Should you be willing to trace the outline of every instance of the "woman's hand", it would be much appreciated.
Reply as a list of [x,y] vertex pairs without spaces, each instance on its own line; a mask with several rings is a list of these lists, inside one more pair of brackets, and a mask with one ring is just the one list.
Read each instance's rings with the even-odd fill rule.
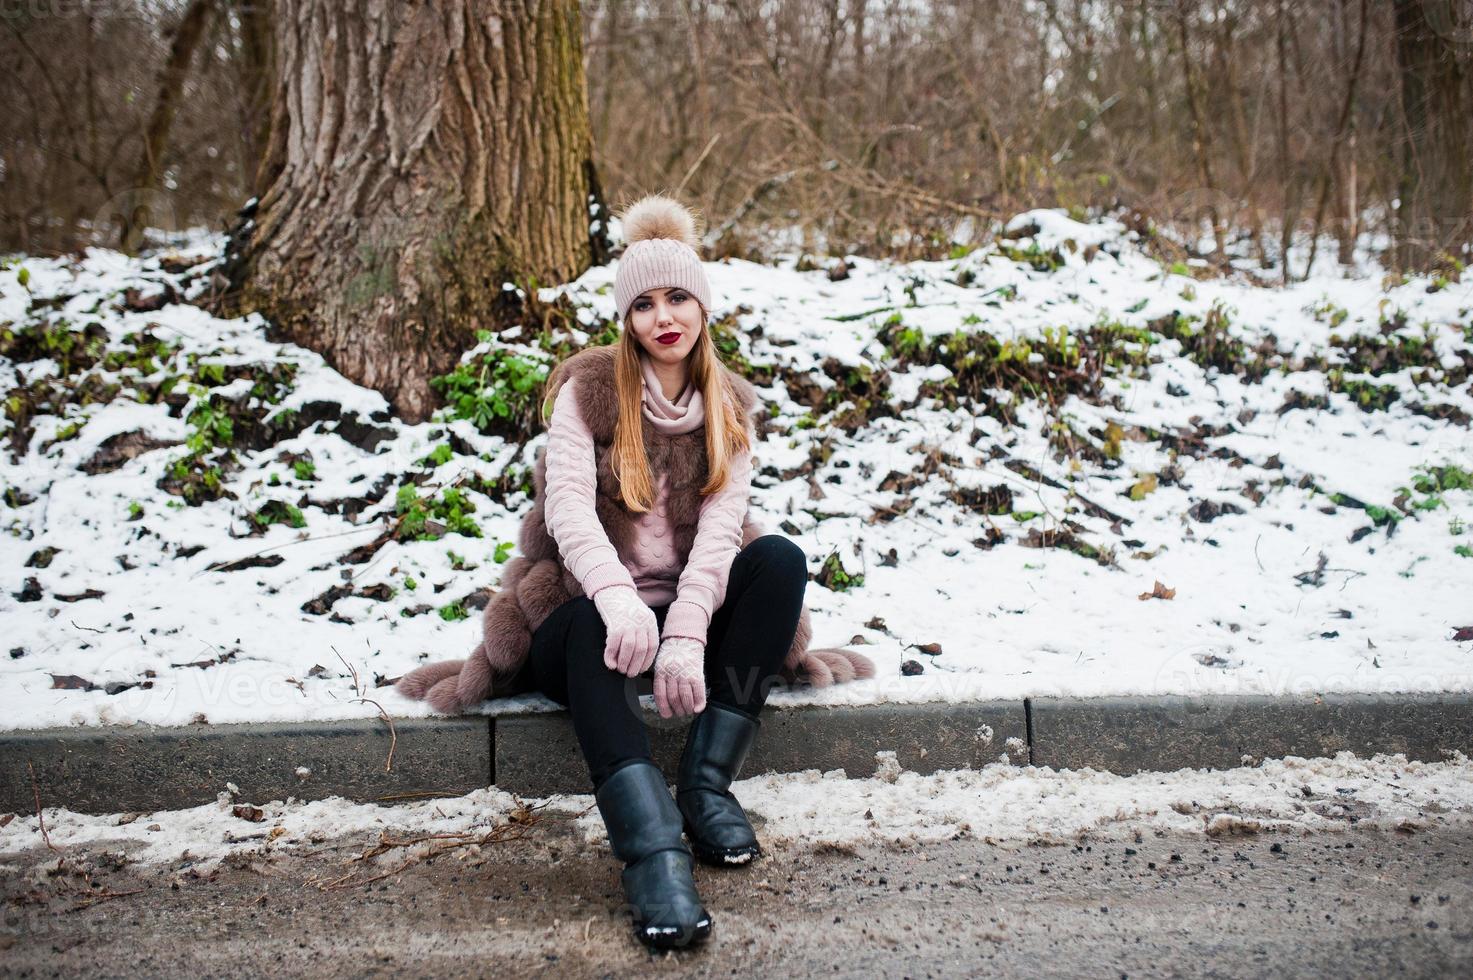
[[655,657],[658,643],[658,623],[654,613],[639,596],[635,589],[626,585],[618,585],[598,590],[593,600],[606,628],[607,636],[604,658],[605,666],[629,677],[637,676],[649,668]]
[[660,645],[655,662],[654,687],[655,702],[662,718],[697,713],[703,710],[706,704],[706,691],[704,671],[704,644],[694,639],[683,637],[666,638]]

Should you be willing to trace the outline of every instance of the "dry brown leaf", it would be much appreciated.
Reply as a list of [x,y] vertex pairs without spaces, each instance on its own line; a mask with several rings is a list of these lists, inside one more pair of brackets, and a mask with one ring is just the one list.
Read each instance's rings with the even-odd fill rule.
[[1157,598],[1167,600],[1173,599],[1176,593],[1175,588],[1169,588],[1158,580],[1154,582],[1153,589],[1148,592],[1141,593],[1138,597],[1141,601]]

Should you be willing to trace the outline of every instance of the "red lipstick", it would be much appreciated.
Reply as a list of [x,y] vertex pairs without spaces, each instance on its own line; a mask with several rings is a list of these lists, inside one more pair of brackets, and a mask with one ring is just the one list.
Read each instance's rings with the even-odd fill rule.
[[656,338],[658,342],[664,345],[671,345],[677,342],[681,339],[681,334],[677,332],[670,332],[661,335]]

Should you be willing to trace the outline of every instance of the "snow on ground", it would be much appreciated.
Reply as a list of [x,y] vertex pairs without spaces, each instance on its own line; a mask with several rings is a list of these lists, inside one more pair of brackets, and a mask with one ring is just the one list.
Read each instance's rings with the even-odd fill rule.
[[[1086,835],[1169,832],[1227,835],[1269,831],[1312,833],[1353,829],[1408,831],[1466,824],[1473,819],[1473,763],[1461,756],[1442,763],[1409,762],[1399,755],[1360,759],[1342,752],[1333,759],[1288,758],[1226,771],[1190,770],[1122,776],[1092,770],[1064,771],[996,765],[924,776],[892,769],[872,779],[847,779],[842,769],[756,777],[738,782],[732,787],[757,822],[765,842],[817,846],[880,842],[921,843],[969,836],[994,842],[1065,843]],[[201,874],[226,856],[249,857],[311,847],[325,840],[364,832],[485,836],[510,823],[523,823],[543,809],[573,816],[586,840],[597,845],[606,835],[591,795],[569,795],[525,800],[491,787],[456,797],[384,805],[351,803],[338,796],[316,801],[239,799],[232,788],[222,790],[216,803],[176,811],[91,815],[46,807],[45,830],[53,846],[106,845],[141,863],[191,862]],[[0,868],[21,869],[15,854],[43,845],[38,818],[31,813],[0,827]]]
[[[778,691],[772,703],[858,703],[1066,695],[1473,691],[1473,438],[1473,282],[1324,272],[1284,289],[1161,263],[1119,224],[1033,211],[1009,223],[1013,237],[946,261],[899,264],[849,256],[843,280],[792,256],[772,266],[733,261],[708,264],[728,349],[746,363],[769,410],[759,432],[756,516],[804,546],[816,578],[807,591],[820,644],[853,643],[877,660],[878,678],[824,690]],[[529,503],[522,485],[542,435],[523,441],[464,419],[398,424],[379,395],[349,383],[308,350],[268,340],[260,318],[218,319],[196,305],[220,242],[208,240],[137,261],[94,248],[80,258],[14,260],[0,274],[0,387],[8,393],[0,476],[3,493],[3,727],[319,719],[428,713],[383,686],[425,660],[465,656],[477,640],[478,614]],[[562,349],[604,329],[612,313],[612,265],[539,296],[572,312]],[[513,350],[513,376],[549,361],[538,340],[513,330],[467,356]],[[533,696],[482,705],[482,711],[539,710],[550,703]]]

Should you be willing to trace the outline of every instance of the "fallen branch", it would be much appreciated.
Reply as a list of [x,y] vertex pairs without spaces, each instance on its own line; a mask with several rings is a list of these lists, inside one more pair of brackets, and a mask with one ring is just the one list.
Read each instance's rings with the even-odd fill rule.
[[431,847],[426,853],[407,857],[396,866],[370,876],[360,876],[352,872],[325,882],[309,879],[308,883],[323,891],[333,891],[360,887],[397,874],[413,865],[465,847],[502,843],[524,839],[537,821],[535,810],[546,806],[545,802],[535,808],[522,808],[514,812],[510,820],[479,836],[452,833],[440,834],[425,834],[402,838],[390,838],[382,833],[378,844],[352,859],[350,863],[368,861],[397,848],[408,847],[427,841],[446,841],[443,845]]
[[[134,890],[119,892],[104,892],[89,894],[88,899],[70,907],[67,911],[72,912],[83,910],[101,901],[141,893],[147,889],[140,888]],[[92,879],[84,874],[90,884]]]
[[33,763],[28,759],[28,770],[30,774],[33,789],[33,793],[40,832],[44,842],[51,851],[61,853],[59,849],[50,840],[44,822],[44,817],[39,796],[39,787],[35,776]]
[[378,709],[380,717],[388,724],[391,735],[391,745],[386,759],[385,772],[392,772],[392,759],[397,743],[397,733],[392,719],[378,701],[364,697],[364,690],[356,668],[349,664],[333,645],[332,650],[350,671],[353,677],[354,691],[358,696],[351,703],[368,703],[373,705]]

